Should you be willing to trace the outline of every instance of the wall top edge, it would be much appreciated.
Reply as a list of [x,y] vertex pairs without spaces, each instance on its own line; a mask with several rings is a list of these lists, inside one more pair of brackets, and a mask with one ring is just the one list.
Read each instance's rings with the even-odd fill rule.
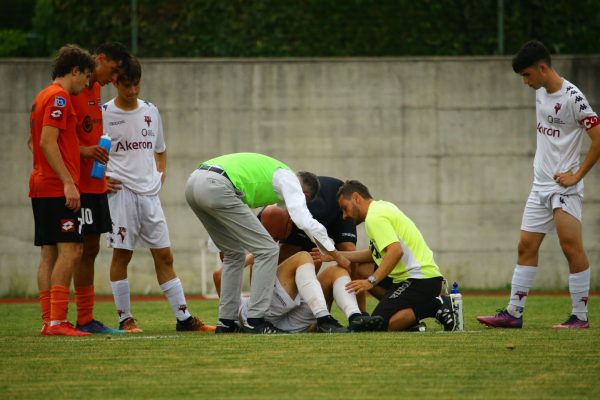
[[[492,56],[429,56],[417,57],[413,56],[399,57],[294,57],[252,58],[205,58],[197,57],[175,58],[139,58],[145,62],[158,63],[232,63],[238,64],[242,63],[320,63],[324,62],[335,63],[359,62],[368,63],[401,62],[415,62],[446,61],[450,62],[459,61],[485,62],[503,60],[510,61],[513,55],[494,55]],[[25,64],[46,63],[52,60],[49,58],[0,58],[0,64],[6,64],[10,63]],[[585,59],[590,60],[600,60],[600,54],[591,54],[589,55],[552,55],[553,60]]]

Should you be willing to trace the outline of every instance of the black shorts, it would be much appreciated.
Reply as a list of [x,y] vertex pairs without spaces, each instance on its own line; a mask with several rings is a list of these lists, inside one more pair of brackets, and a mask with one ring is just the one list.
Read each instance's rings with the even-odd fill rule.
[[110,232],[112,231],[112,224],[107,197],[107,193],[97,194],[81,193],[81,207],[82,229],[83,234],[98,234]]
[[[333,240],[335,244],[346,242],[350,242],[356,244],[357,240],[356,226],[351,220],[342,220],[341,215],[324,227],[327,229],[329,237]],[[291,234],[284,240],[280,242],[284,244],[288,244],[300,247],[303,251],[309,251],[316,246],[308,237],[305,232],[300,229],[293,223]]]
[[418,320],[435,316],[442,303],[437,299],[441,291],[443,278],[437,277],[426,279],[409,279],[400,283],[394,283],[382,298],[372,314],[382,316],[388,322],[391,317],[398,311],[409,308],[413,310]]
[[54,197],[50,198],[31,198],[35,229],[34,238],[34,246],[53,245],[60,243],[79,243],[83,241],[83,237],[80,231],[80,211],[76,213],[69,209],[65,205],[66,201],[65,197]]

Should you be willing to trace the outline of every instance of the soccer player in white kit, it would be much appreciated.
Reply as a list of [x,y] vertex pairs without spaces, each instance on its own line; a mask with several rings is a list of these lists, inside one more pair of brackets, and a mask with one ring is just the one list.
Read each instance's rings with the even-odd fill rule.
[[191,315],[187,308],[183,287],[173,268],[173,262],[168,229],[158,194],[166,175],[166,146],[164,141],[162,122],[158,109],[151,103],[138,99],[140,89],[141,65],[133,57],[115,83],[118,93],[116,97],[103,106],[103,129],[112,139],[107,175],[109,191],[108,199],[114,230],[108,234],[108,246],[113,248],[110,276],[113,294],[120,321],[120,329],[141,333],[131,312],[130,295],[127,268],[135,248],[149,248],[153,257],[158,281],[161,289],[167,298],[177,319],[176,331],[214,331],[215,327],[204,324],[201,320]]
[[[590,283],[590,265],[583,246],[581,225],[583,193],[583,179],[600,157],[600,121],[582,92],[574,85],[558,75],[551,65],[550,53],[541,42],[533,40],[524,44],[512,60],[513,70],[522,76],[524,83],[536,90],[537,146],[534,162],[534,182],[523,215],[518,252],[518,260],[513,273],[511,295],[507,308],[498,312],[495,316],[477,316],[478,321],[490,327],[521,328],[523,323],[522,316],[526,300],[537,270],[539,249],[546,234],[556,228],[561,247],[569,265],[569,290],[572,302],[572,313],[565,322],[552,326],[556,328],[588,328],[588,299]],[[591,139],[591,145],[581,165],[579,157],[583,135],[586,130]]]

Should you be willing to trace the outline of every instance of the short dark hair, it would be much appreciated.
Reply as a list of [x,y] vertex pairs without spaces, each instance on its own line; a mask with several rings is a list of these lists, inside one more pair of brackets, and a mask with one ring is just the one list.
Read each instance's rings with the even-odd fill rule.
[[305,190],[311,193],[311,198],[314,198],[320,189],[320,183],[318,180],[317,176],[313,173],[305,171],[301,171],[297,173],[304,191]]
[[338,190],[336,197],[337,200],[341,197],[347,199],[351,198],[352,194],[355,192],[361,196],[366,199],[373,199],[368,189],[365,185],[360,182],[356,180],[347,180]]
[[125,64],[129,60],[131,56],[126,46],[119,42],[109,42],[102,44],[96,48],[95,53],[96,55],[103,54],[110,60],[120,62],[118,63]]
[[117,78],[117,82],[121,83],[125,82],[129,82],[134,84],[138,84],[141,80],[142,72],[141,66],[137,58],[132,56],[129,60],[123,67],[120,73]]
[[520,73],[525,69],[541,62],[546,64],[551,68],[551,58],[549,50],[545,47],[543,43],[537,40],[530,40],[524,44],[513,58],[512,63],[513,72]]
[[68,44],[60,48],[55,58],[52,63],[52,78],[53,80],[59,77],[63,77],[68,74],[76,67],[83,73],[86,71],[90,72],[94,70],[95,66],[95,60],[87,51],[74,44]]

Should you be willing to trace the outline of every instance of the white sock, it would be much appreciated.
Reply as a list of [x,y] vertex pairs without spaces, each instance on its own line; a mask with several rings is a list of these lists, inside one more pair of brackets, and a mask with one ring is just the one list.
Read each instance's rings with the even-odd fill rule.
[[297,268],[295,278],[297,288],[300,295],[308,305],[316,318],[319,318],[330,314],[328,310],[325,298],[320,284],[316,276],[314,264],[306,263]]
[[344,313],[347,319],[352,315],[357,313],[360,314],[361,312],[357,304],[356,295],[352,293],[348,293],[345,287],[351,280],[349,276],[341,276],[334,281],[333,286],[333,295],[334,299],[338,306]]
[[126,319],[132,317],[131,311],[130,296],[130,290],[129,285],[127,277],[126,279],[117,281],[111,281],[111,286],[113,294],[115,304],[119,318],[119,323]]
[[569,290],[572,302],[572,314],[576,316],[579,320],[587,321],[588,309],[587,304],[589,295],[591,267],[586,270],[578,273],[569,274]]
[[191,316],[187,308],[186,301],[182,285],[180,279],[177,277],[160,285],[161,289],[167,298],[175,315],[178,320],[183,321]]
[[511,292],[511,296],[506,310],[513,316],[518,318],[522,316],[522,315],[529,291],[531,287],[537,271],[537,267],[533,266],[524,266],[517,264],[515,267],[512,279]]

